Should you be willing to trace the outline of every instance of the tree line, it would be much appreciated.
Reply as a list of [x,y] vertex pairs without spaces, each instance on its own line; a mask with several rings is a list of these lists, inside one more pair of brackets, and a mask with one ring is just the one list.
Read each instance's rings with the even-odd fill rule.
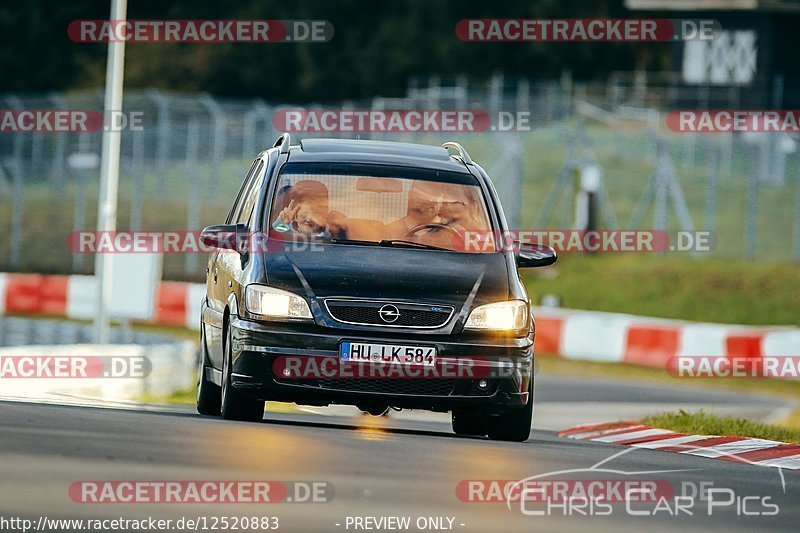
[[[332,0],[324,1],[225,0],[132,0],[128,2],[128,19],[323,19],[332,22],[336,32],[331,42],[321,43],[130,43],[126,48],[125,88],[155,87],[166,90],[205,91],[219,96],[250,97],[297,102],[319,102],[404,95],[409,77],[435,74],[446,78],[462,75],[472,79],[486,78],[494,72],[535,79],[554,79],[568,68],[576,79],[598,79],[615,70],[660,69],[669,67],[670,47],[656,43],[479,43],[459,41],[454,31],[458,20],[465,18],[547,18],[632,17],[619,0],[507,0],[501,3],[472,0]],[[68,38],[67,25],[77,19],[108,19],[109,0],[28,0],[0,5],[0,33],[5,42],[0,49],[0,92],[39,92],[101,87],[104,82],[106,45],[101,43],[76,43]]]

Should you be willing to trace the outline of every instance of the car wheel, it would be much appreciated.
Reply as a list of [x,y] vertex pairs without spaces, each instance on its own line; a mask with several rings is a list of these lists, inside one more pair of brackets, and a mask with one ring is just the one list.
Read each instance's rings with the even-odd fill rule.
[[264,401],[253,399],[244,395],[231,386],[232,371],[231,367],[232,357],[232,341],[229,327],[224,345],[223,370],[221,400],[221,414],[223,419],[244,421],[259,422],[263,419],[265,405]]
[[196,407],[198,414],[207,415],[219,416],[221,408],[221,391],[220,387],[206,379],[206,364],[207,359],[206,346],[204,336],[201,332],[201,338],[200,359],[198,369],[196,403]]
[[488,419],[483,413],[466,410],[454,410],[451,415],[453,432],[458,435],[481,436],[487,434]]
[[524,442],[529,438],[532,424],[533,404],[533,385],[532,380],[529,386],[529,402],[522,408],[511,411],[493,418],[490,422],[488,435],[490,439],[495,440],[517,442]]

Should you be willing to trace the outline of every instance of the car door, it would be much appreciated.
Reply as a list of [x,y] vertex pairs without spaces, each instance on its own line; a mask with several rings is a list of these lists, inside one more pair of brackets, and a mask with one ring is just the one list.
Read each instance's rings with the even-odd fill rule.
[[[214,367],[221,368],[222,354],[222,319],[228,293],[224,290],[224,286],[220,282],[220,267],[225,268],[224,264],[220,265],[220,259],[230,255],[239,255],[229,250],[221,250],[215,249],[209,255],[206,278],[209,320],[204,320],[204,330],[208,345],[209,356]],[[251,166],[244,180],[226,220],[226,224],[234,223],[244,203],[247,189],[252,183],[259,161],[255,160]]]
[[[227,302],[231,294],[241,294],[240,285],[242,277],[242,271],[249,256],[240,254],[233,251],[221,251],[217,258],[218,278],[218,289],[223,305]],[[251,219],[255,205],[260,195],[264,177],[264,162],[260,159],[255,166],[239,205],[230,223],[243,227],[249,233],[251,225]]]

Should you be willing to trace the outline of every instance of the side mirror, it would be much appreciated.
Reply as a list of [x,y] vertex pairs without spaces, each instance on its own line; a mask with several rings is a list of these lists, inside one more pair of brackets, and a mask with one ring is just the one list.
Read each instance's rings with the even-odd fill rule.
[[200,240],[203,245],[213,248],[228,250],[234,250],[240,253],[247,253],[246,247],[248,242],[247,226],[242,224],[219,224],[206,227],[202,231],[200,235]]
[[516,257],[517,266],[522,268],[525,267],[540,267],[554,264],[557,260],[557,253],[552,247],[543,244],[523,243],[515,243],[520,247]]

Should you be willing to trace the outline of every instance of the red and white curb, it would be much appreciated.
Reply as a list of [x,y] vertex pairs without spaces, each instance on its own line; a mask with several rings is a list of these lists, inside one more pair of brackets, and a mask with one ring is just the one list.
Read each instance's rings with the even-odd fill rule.
[[671,358],[700,356],[711,357],[781,357],[797,355],[800,344],[800,328],[784,326],[750,326],[702,323],[644,317],[625,314],[540,307],[534,309],[536,324],[536,353],[551,353],[569,359],[622,363],[664,369]]
[[668,430],[655,428],[633,422],[618,422],[614,423],[594,424],[575,427],[559,432],[558,436],[574,439],[622,445],[677,453],[751,464],[761,466],[800,470],[800,445],[753,438],[700,435],[689,435]]

